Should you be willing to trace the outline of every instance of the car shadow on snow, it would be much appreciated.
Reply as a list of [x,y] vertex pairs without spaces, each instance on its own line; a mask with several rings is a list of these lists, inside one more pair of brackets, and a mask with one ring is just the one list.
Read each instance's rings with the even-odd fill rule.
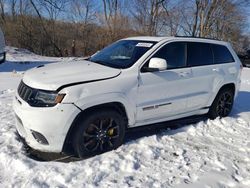
[[[131,128],[126,132],[125,139],[123,144],[127,143],[132,142],[137,139],[154,135],[156,135],[160,134],[164,132],[164,134],[175,134],[183,131],[186,129],[179,129],[192,124],[197,123],[202,120],[206,120],[208,118],[205,116],[192,116],[192,117],[180,119],[180,120],[171,121],[154,124],[147,125],[141,127]],[[24,154],[30,158],[37,161],[45,161],[43,162],[50,161],[63,162],[63,163],[80,161],[85,159],[80,159],[73,155],[68,154],[46,153],[37,151],[32,149],[25,144],[24,143],[23,148]],[[17,135],[18,140],[23,142],[22,138],[21,138]]]
[[234,116],[238,117],[240,113],[245,112],[250,112],[250,101],[249,103],[250,96],[250,92],[246,91],[239,91],[235,101],[233,109],[231,114]]

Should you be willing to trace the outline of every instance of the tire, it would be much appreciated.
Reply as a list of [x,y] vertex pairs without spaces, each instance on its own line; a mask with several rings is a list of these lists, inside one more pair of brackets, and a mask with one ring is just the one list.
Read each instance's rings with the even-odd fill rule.
[[229,88],[222,88],[217,95],[212,104],[209,110],[208,115],[208,116],[210,119],[214,119],[218,117],[225,117],[229,115],[232,109],[234,101],[234,93],[233,89]]
[[84,116],[79,122],[78,120],[77,128],[74,133],[73,146],[75,152],[78,157],[83,158],[89,157],[109,151],[118,148],[123,142],[124,137],[125,133],[126,122],[122,115],[116,111],[111,109],[105,109],[103,110],[93,111],[89,113],[84,114]]

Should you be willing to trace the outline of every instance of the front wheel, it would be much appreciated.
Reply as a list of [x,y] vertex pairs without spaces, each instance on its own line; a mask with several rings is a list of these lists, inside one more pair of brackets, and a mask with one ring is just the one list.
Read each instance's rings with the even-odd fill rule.
[[123,142],[125,131],[126,122],[122,116],[122,115],[115,111],[116,110],[104,110],[94,111],[90,113],[84,114],[87,116],[82,118],[84,120],[79,121],[74,137],[73,146],[75,151],[77,155],[81,158],[92,156],[112,150],[118,148]]
[[220,91],[219,92],[216,97],[209,110],[208,114],[209,118],[214,119],[217,117],[225,117],[229,115],[232,109],[234,100],[234,92],[232,89],[228,88],[225,88]]

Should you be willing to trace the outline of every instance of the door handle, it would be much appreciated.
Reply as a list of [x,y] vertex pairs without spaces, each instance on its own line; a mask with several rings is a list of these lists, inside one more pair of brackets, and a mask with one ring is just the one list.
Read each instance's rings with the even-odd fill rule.
[[219,72],[219,68],[213,68],[212,71],[217,72]]
[[184,77],[188,76],[190,73],[188,72],[181,72],[180,71],[179,76]]

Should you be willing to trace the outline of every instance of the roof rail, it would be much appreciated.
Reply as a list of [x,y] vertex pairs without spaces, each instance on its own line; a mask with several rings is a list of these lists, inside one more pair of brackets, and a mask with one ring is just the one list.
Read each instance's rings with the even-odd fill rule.
[[202,37],[190,36],[184,36],[176,35],[173,37],[178,37],[191,38],[205,39],[213,40],[220,41],[222,40],[219,39],[206,37]]

